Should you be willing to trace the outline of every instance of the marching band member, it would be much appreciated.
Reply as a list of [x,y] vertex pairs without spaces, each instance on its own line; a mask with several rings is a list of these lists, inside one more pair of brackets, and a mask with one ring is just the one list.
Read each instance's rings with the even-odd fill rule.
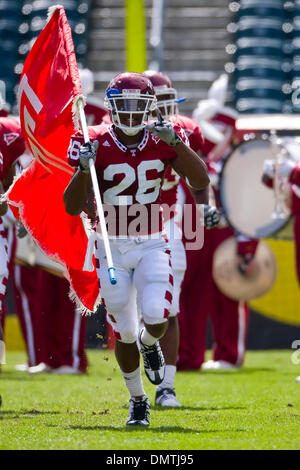
[[[177,365],[178,370],[193,370],[202,367],[206,369],[228,369],[240,367],[244,361],[248,318],[248,308],[246,303],[242,301],[238,302],[227,297],[217,288],[212,275],[212,265],[214,253],[218,246],[229,237],[235,235],[232,229],[225,224],[223,219],[217,227],[210,230],[205,229],[203,249],[194,251],[187,251],[187,258],[188,268],[182,285],[181,302],[181,312],[179,317],[181,337],[180,336],[179,357]],[[219,176],[225,156],[229,154],[232,143],[236,140],[235,125],[237,114],[233,109],[224,106],[227,83],[227,76],[221,76],[219,80],[212,85],[209,95],[210,100],[200,103],[194,114],[204,135],[204,155],[208,155],[207,164],[214,193],[214,198],[218,207],[217,189]],[[253,258],[258,241],[238,237],[237,252],[240,261],[237,267],[245,276],[251,275],[254,262]],[[214,338],[213,359],[204,364],[206,345],[206,325],[208,316],[211,318]]]
[[[291,205],[291,213],[293,217],[293,225],[295,248],[295,258],[296,270],[299,284],[300,286],[300,159],[298,162],[291,158],[287,157],[282,162],[278,163],[277,173],[278,171],[278,177],[286,179],[290,183]],[[272,189],[275,176],[275,164],[274,160],[265,160],[264,165],[264,171],[262,179],[263,183]],[[295,380],[300,383],[300,375]]]
[[[182,141],[186,138],[182,129],[165,122],[159,122],[147,125],[149,113],[156,107],[155,93],[151,82],[145,75],[136,73],[121,73],[112,79],[106,91],[106,101],[113,124],[109,126],[103,125],[88,128],[92,143],[83,144],[83,136],[79,133],[72,138],[69,153],[69,163],[78,168],[65,191],[64,199],[67,212],[71,215],[79,214],[85,207],[91,188],[89,169],[89,157],[94,159],[100,189],[108,216],[108,231],[113,259],[116,269],[117,283],[111,286],[107,273],[107,262],[102,240],[99,236],[96,243],[96,266],[99,279],[101,296],[116,337],[115,355],[130,396],[129,417],[126,425],[149,425],[149,400],[144,392],[139,364],[140,356],[137,344],[139,340],[146,375],[151,382],[157,385],[162,382],[165,370],[165,362],[159,343],[167,328],[174,282],[169,247],[166,237],[163,233],[162,218],[160,208],[160,190],[165,169],[169,164],[183,176],[188,178],[191,185],[202,190],[209,184],[205,163]],[[138,333],[138,318],[132,306],[133,287],[135,288],[145,327]],[[143,215],[136,219],[136,213]]]

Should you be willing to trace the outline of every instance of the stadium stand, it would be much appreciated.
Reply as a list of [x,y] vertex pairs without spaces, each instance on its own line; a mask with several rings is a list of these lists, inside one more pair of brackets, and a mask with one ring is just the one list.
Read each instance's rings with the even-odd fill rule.
[[[182,113],[191,115],[199,99],[206,98],[208,90],[211,84],[224,70],[224,64],[229,60],[224,46],[230,42],[230,34],[226,31],[227,24],[231,21],[233,14],[228,8],[228,4],[222,0],[216,0],[212,2],[208,0],[188,0],[184,2],[177,0],[165,2],[165,10],[163,27],[164,55],[164,61],[160,69],[170,77],[180,96],[188,97],[186,101],[181,104]],[[125,5],[124,0],[94,0],[92,8],[88,60],[87,67],[95,72],[95,91],[101,99],[106,86],[111,76],[123,70],[125,66],[125,33],[124,29]],[[147,33],[148,65],[152,62],[154,53],[149,44],[151,29],[153,0],[145,0],[145,6]]]
[[[46,23],[47,13],[49,6],[53,5],[53,0],[36,0],[32,1],[26,0],[0,0],[0,57],[2,65],[1,69],[0,78],[4,86],[0,83],[1,89],[5,89],[5,100],[13,107],[13,111],[17,112],[16,103],[16,91],[25,58],[36,38]],[[65,7],[66,12],[72,31],[76,55],[78,61],[79,67],[84,67],[87,54],[88,44],[88,35],[89,17],[91,0],[63,0],[59,3]]]
[[293,28],[291,21],[294,11],[294,6],[292,2],[285,2],[281,0],[240,0],[240,2],[233,2],[228,6],[235,16],[234,21],[229,28],[233,35],[233,43],[230,51],[233,55],[234,68],[233,83],[235,89],[234,104],[239,113],[270,113],[291,112],[290,97],[291,90],[290,75],[292,69],[291,52],[291,35]]

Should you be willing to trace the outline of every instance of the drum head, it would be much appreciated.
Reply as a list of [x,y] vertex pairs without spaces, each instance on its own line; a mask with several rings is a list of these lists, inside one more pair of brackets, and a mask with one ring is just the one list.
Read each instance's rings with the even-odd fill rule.
[[258,138],[248,142],[244,142],[234,149],[225,161],[221,175],[219,192],[221,205],[228,223],[237,231],[251,238],[263,238],[268,237],[284,227],[290,217],[290,210],[285,207],[285,217],[280,219],[272,219],[272,215],[275,207],[275,191],[262,183],[262,178],[265,159],[274,159],[274,155],[269,141]]

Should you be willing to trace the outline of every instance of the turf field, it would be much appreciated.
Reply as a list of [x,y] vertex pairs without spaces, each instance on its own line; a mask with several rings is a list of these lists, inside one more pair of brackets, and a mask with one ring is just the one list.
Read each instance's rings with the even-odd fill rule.
[[[151,427],[144,429],[125,428],[128,411],[128,396],[111,351],[92,351],[88,352],[90,364],[88,376],[57,376],[49,374],[30,376],[24,372],[15,372],[14,365],[25,361],[24,353],[10,351],[7,355],[7,362],[0,377],[0,391],[3,401],[0,411],[0,449],[103,449],[110,450],[133,449],[166,450],[227,449],[300,449],[300,383],[295,383],[295,377],[300,374],[300,367],[291,362],[291,351],[248,352],[245,366],[241,371],[179,373],[176,380],[177,396],[184,405],[183,409],[163,410],[153,405],[151,413]],[[154,387],[144,379],[146,390],[153,404]]]

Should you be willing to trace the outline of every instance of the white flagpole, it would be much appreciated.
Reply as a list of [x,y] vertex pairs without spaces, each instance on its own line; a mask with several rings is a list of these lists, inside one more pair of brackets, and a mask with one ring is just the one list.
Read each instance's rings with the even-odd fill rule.
[[[107,259],[108,267],[108,272],[111,284],[116,285],[117,281],[111,253],[107,231],[104,214],[98,183],[95,167],[93,159],[89,159],[89,163],[91,176],[96,202],[97,210],[99,218],[102,235]],[[84,111],[83,103],[80,98],[77,103],[78,108],[79,112],[79,117],[85,143],[89,142],[88,128]]]

